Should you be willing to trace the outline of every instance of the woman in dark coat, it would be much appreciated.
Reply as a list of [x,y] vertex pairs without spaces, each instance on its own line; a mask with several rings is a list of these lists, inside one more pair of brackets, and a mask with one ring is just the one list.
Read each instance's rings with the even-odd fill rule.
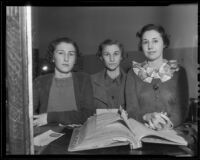
[[78,57],[80,55],[78,47],[74,41],[68,38],[64,37],[55,40],[50,43],[48,53],[48,57],[50,61],[54,63],[55,68],[53,73],[48,74],[40,76],[34,80],[34,85],[33,89],[34,99],[34,126],[40,126],[48,123],[69,124],[80,124],[86,121],[89,116],[93,114],[93,93],[91,81],[90,76],[85,73],[79,72],[73,72],[72,70]]
[[120,63],[124,57],[124,51],[123,46],[119,41],[108,39],[106,39],[100,44],[98,49],[97,56],[103,63],[105,68],[101,71],[92,75],[92,81],[94,93],[94,100],[95,108],[100,109],[118,109],[121,105],[123,108],[125,103],[124,96],[124,91],[126,74],[120,66]]

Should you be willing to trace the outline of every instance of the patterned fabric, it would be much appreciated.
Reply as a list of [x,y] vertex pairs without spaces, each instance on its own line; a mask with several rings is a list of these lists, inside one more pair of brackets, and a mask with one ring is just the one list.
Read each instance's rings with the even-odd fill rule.
[[151,82],[154,78],[158,78],[163,82],[170,80],[173,76],[173,74],[174,72],[179,70],[179,67],[176,60],[171,60],[169,61],[165,59],[164,58],[163,63],[159,69],[157,70],[156,70],[149,66],[148,62],[146,61],[142,63],[138,63],[134,61],[132,62],[133,66],[133,70],[144,82],[151,83]]

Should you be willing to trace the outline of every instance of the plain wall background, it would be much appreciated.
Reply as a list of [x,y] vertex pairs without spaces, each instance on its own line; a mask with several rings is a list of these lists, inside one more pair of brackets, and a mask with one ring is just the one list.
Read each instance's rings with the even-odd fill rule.
[[154,23],[163,25],[168,33],[171,35],[171,43],[170,48],[197,47],[197,18],[198,4],[192,4],[190,5],[177,5],[154,7],[33,7],[33,29],[34,47],[39,49],[41,58],[43,57],[49,42],[54,39],[61,36],[67,36],[75,40],[78,44],[83,55],[95,54],[99,43],[108,38],[116,39],[120,41],[124,44],[126,51],[136,51],[138,40],[136,37],[136,32],[140,30],[143,25],[150,23]]

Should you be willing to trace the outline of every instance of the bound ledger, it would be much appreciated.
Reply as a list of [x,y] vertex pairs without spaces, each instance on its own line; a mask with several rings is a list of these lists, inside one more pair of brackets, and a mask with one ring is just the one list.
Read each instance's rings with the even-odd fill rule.
[[69,152],[77,151],[86,150],[116,146],[126,145],[130,145],[131,149],[136,149],[142,147],[142,142],[157,143],[176,145],[187,145],[187,141],[182,137],[177,134],[175,130],[171,129],[162,130],[158,131],[150,129],[143,124],[131,118],[127,118],[126,114],[120,113],[109,112],[103,113],[90,117],[80,128],[74,128],[68,149]]

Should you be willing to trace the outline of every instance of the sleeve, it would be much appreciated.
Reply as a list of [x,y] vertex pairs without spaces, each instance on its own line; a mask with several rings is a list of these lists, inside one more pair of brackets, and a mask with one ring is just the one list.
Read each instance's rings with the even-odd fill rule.
[[60,123],[65,125],[70,124],[80,124],[84,123],[84,121],[82,117],[82,113],[79,111],[72,110],[72,111],[55,112],[48,112],[47,117],[47,121],[50,125],[50,123],[52,124],[56,124]]
[[125,92],[126,108],[127,112],[129,117],[132,118],[133,118],[139,121],[142,121],[142,116],[140,112],[139,104],[138,99],[136,88],[136,82],[134,76],[135,76],[132,70],[128,70],[130,71],[128,72],[126,81],[125,86]]
[[81,110],[80,111],[82,116],[80,117],[82,117],[82,121],[85,121],[87,118],[95,113],[95,110],[93,98],[93,90],[92,85],[91,78],[92,77],[88,76],[84,79],[84,81],[82,85],[81,99],[80,103],[81,107],[80,105]]
[[174,127],[178,126],[179,125],[185,121],[188,116],[189,108],[189,102],[188,104],[189,97],[188,86],[188,82],[186,72],[184,68],[182,67],[181,66],[177,74],[177,82],[176,80],[177,85],[176,92],[176,110],[174,112],[170,113],[171,115],[170,119],[174,125]]

